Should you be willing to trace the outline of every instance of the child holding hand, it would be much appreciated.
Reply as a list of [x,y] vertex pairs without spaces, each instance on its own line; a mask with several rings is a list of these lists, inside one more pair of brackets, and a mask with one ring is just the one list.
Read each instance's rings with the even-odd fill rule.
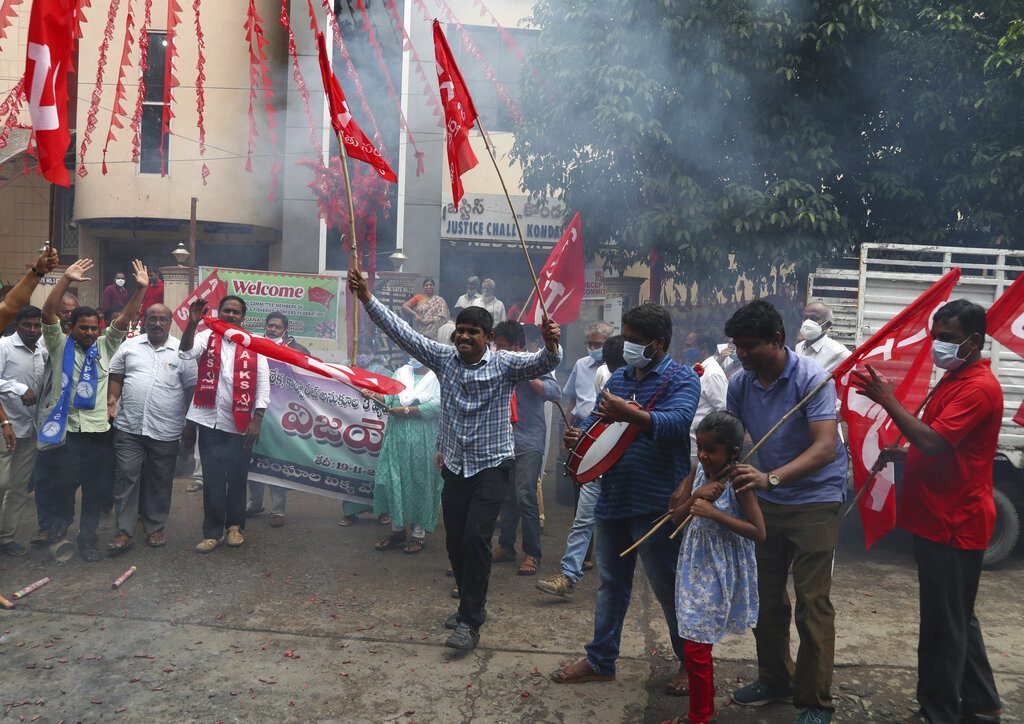
[[744,428],[739,418],[727,412],[712,412],[703,419],[696,430],[698,464],[680,484],[673,497],[672,518],[677,527],[689,515],[694,516],[685,530],[677,561],[676,608],[679,635],[685,640],[685,660],[690,692],[689,723],[706,724],[715,715],[712,646],[728,634],[741,634],[756,625],[758,617],[757,574],[754,542],[765,539],[765,524],[753,490],[737,494],[726,479],[739,454],[744,435]]

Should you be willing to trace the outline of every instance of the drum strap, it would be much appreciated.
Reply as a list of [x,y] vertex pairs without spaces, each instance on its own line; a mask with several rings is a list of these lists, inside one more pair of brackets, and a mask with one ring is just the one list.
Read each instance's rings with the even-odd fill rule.
[[650,411],[653,407],[659,396],[668,383],[680,370],[684,368],[684,364],[676,363],[676,367],[670,373],[666,375],[664,379],[644,409],[646,411]]

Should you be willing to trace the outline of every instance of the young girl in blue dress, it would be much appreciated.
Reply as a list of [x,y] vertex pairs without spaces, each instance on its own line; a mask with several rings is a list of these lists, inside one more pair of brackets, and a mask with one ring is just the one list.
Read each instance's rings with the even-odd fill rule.
[[758,617],[757,577],[754,542],[765,539],[765,524],[753,490],[737,494],[727,479],[729,470],[738,457],[745,430],[739,418],[727,412],[712,412],[703,419],[696,430],[698,464],[682,482],[673,498],[684,501],[673,510],[673,521],[677,526],[691,513],[693,518],[685,530],[677,561],[676,608],[679,635],[685,640],[685,660],[690,692],[689,723],[705,724],[715,715],[712,646],[728,634],[742,634],[756,625]]

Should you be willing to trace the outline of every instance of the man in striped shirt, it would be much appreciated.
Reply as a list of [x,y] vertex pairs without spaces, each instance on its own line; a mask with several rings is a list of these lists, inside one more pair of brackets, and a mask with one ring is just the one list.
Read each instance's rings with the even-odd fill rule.
[[548,319],[542,329],[546,347],[535,353],[490,352],[493,320],[489,312],[481,307],[470,307],[458,313],[453,348],[423,336],[372,296],[360,272],[353,270],[348,275],[348,286],[364,305],[370,317],[399,346],[436,373],[441,385],[441,406],[437,442],[443,461],[442,509],[446,531],[446,545],[460,595],[459,611],[444,623],[453,630],[445,645],[466,652],[476,647],[485,617],[485,603],[491,564],[490,542],[499,510],[511,486],[514,463],[513,432],[509,414],[513,389],[517,383],[537,378],[555,369],[562,359],[559,325]]
[[[674,604],[675,566],[680,539],[670,540],[666,531],[654,534],[631,555],[619,556],[649,530],[653,521],[669,509],[670,497],[690,468],[690,428],[700,393],[699,377],[690,366],[673,361],[667,352],[672,336],[672,319],[664,308],[649,302],[627,312],[622,319],[623,353],[627,366],[613,372],[592,414],[580,425],[585,430],[601,416],[610,421],[627,421],[641,428],[639,434],[616,463],[604,474],[595,512],[596,561],[601,584],[597,594],[593,640],[586,647],[587,657],[551,674],[556,684],[614,680],[623,623],[630,599],[637,552],[665,616],[673,648],[680,661],[679,673],[665,687],[669,695],[685,695],[687,678],[683,665],[685,644],[678,634]],[[576,446],[582,431],[574,427],[565,433],[566,446]],[[633,399],[640,407],[627,404]]]

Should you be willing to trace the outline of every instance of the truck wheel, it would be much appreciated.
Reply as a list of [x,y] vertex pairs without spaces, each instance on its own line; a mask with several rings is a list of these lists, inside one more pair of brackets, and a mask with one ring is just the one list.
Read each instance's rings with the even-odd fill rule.
[[1019,514],[1010,498],[997,488],[993,488],[993,493],[996,509],[996,521],[991,540],[984,556],[983,563],[984,567],[991,567],[1005,559],[1013,550],[1017,542],[1020,530]]

